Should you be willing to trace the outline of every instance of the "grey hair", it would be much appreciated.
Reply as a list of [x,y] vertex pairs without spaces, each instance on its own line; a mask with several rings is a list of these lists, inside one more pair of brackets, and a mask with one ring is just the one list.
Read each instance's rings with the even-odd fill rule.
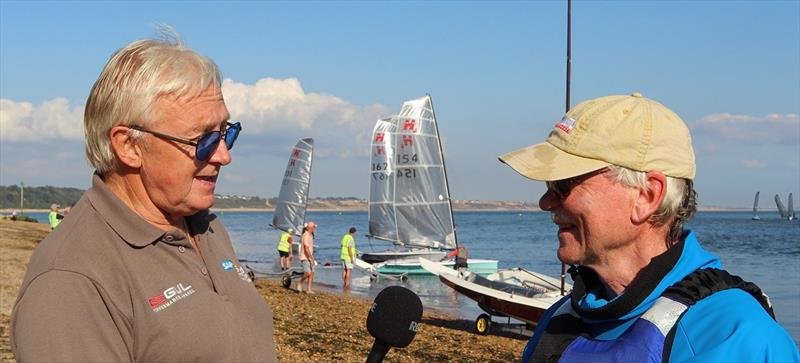
[[[653,216],[650,217],[650,222],[657,226],[670,225],[666,243],[670,246],[680,239],[683,232],[683,227],[686,222],[691,219],[696,211],[696,192],[693,188],[693,181],[690,179],[678,178],[667,176],[667,186],[664,198]],[[649,190],[646,181],[646,173],[614,165],[608,166],[612,172],[616,181],[624,185],[645,190]]]
[[[178,98],[194,97],[206,90],[212,83],[221,86],[221,75],[217,66],[212,60],[186,47],[181,40],[179,35],[170,27],[163,25],[159,27],[161,39],[145,39],[132,42],[114,53],[101,72],[92,88],[86,104],[84,115],[85,149],[87,160],[102,176],[117,169],[119,165],[111,145],[109,131],[114,127],[120,125],[135,125],[144,126],[158,121],[160,116],[153,104],[160,97],[168,95]],[[132,137],[137,137],[139,133],[132,133]]]

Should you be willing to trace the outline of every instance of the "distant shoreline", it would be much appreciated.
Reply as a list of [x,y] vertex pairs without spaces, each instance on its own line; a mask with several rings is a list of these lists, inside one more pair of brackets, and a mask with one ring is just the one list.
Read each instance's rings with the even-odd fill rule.
[[[483,209],[481,208],[453,208],[457,212],[542,212],[542,210],[535,208],[518,209],[506,208]],[[215,208],[211,207],[211,212],[273,212],[275,208]],[[747,208],[733,208],[701,206],[697,208],[699,212],[744,212],[752,210]],[[366,208],[308,208],[307,211],[314,212],[367,212]],[[0,209],[0,215],[9,215],[16,210],[18,214],[20,209],[7,208],[5,209]],[[25,212],[36,213],[47,213],[50,209],[25,209]],[[777,209],[763,209],[759,213],[777,212]]]

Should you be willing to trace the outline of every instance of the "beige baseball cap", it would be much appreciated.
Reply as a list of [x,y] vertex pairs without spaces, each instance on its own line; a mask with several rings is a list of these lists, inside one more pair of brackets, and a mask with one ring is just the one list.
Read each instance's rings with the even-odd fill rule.
[[696,168],[691,136],[687,126],[679,116],[658,102],[644,97],[639,93],[628,95],[606,96],[582,102],[569,111],[556,124],[545,142],[523,148],[500,156],[500,160],[525,177],[536,180],[549,181],[565,179],[591,172],[613,164],[635,170],[644,172],[658,170],[669,176],[680,178],[694,179]]

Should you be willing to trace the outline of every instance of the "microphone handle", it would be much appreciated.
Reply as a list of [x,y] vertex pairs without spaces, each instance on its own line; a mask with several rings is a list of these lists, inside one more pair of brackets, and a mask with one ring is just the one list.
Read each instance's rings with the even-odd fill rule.
[[385,342],[380,339],[376,338],[371,350],[367,358],[366,363],[381,363],[389,350],[390,346]]

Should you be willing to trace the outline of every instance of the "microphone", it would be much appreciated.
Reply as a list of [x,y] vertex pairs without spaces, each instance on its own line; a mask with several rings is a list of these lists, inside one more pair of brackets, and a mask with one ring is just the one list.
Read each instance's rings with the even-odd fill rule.
[[401,286],[389,286],[380,292],[376,297],[368,314],[367,321],[367,330],[376,339],[366,361],[368,363],[376,363],[381,362],[391,346],[401,348],[408,346],[414,338],[420,326],[423,308],[422,304],[418,296],[412,291]]

